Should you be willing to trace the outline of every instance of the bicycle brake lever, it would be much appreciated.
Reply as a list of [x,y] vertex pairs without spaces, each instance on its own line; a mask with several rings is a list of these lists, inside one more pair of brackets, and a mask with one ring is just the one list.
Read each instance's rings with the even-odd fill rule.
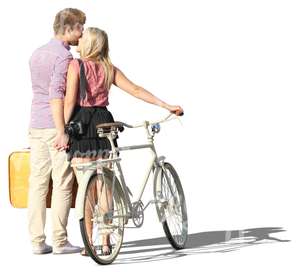
[[182,127],[183,125],[183,124],[179,117],[180,116],[182,116],[183,115],[183,111],[179,116],[175,115],[175,117],[179,122],[181,125]]

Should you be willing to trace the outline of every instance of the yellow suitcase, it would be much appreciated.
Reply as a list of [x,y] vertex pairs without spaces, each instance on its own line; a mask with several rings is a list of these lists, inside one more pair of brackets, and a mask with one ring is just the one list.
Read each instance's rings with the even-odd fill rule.
[[[9,197],[11,205],[15,208],[27,208],[28,190],[28,183],[30,171],[30,149],[25,149],[23,150],[14,152],[9,155],[8,163],[9,181]],[[50,180],[48,193],[47,198],[47,208],[51,208],[52,183],[52,180]],[[76,207],[75,206],[76,196],[78,187],[76,179],[73,185],[73,193],[72,208]]]

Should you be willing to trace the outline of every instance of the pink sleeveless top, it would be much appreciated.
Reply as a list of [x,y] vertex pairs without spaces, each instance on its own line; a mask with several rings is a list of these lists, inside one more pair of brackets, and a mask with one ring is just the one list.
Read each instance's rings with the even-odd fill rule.
[[[101,106],[106,106],[109,104],[108,99],[108,91],[104,84],[104,70],[101,64],[94,62],[90,60],[82,60],[84,67],[87,84],[86,91],[86,96],[84,100],[80,100],[80,94],[79,89],[77,95],[77,100],[76,104],[84,107]],[[75,69],[79,77],[80,70],[79,63],[77,59],[73,59],[70,63]]]

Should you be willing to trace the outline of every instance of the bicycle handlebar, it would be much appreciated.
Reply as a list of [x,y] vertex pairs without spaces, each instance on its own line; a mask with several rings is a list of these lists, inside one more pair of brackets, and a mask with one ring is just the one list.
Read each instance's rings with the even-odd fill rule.
[[[154,124],[160,123],[172,120],[176,118],[178,118],[178,117],[176,114],[173,118],[169,119],[172,115],[174,115],[175,114],[171,113],[167,115],[168,116],[160,120],[156,121],[147,121],[145,120],[144,122],[134,125],[130,125],[126,123],[122,122],[119,122],[124,126],[130,128],[135,128],[144,127],[145,125],[148,126]],[[183,111],[179,116],[180,116],[184,115]]]

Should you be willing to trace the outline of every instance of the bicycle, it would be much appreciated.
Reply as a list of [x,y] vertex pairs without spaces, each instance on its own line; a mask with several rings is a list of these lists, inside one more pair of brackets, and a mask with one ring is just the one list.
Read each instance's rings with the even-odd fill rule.
[[[112,263],[118,255],[122,245],[125,226],[131,218],[135,227],[142,227],[144,220],[144,211],[151,204],[155,204],[159,220],[163,224],[163,229],[168,240],[174,249],[179,250],[184,248],[188,237],[188,222],[186,204],[183,189],[178,175],[175,169],[170,163],[166,162],[164,156],[158,157],[156,151],[154,144],[154,137],[160,130],[160,123],[172,120],[176,117],[170,118],[173,114],[169,114],[167,117],[159,121],[153,122],[145,121],[141,124],[133,126],[122,122],[106,123],[97,126],[97,133],[99,137],[107,137],[111,145],[111,150],[109,153],[109,157],[86,163],[79,163],[71,165],[76,167],[77,171],[82,171],[82,177],[80,180],[76,202],[76,211],[79,218],[81,234],[85,248],[88,254],[96,263],[104,265]],[[120,151],[143,149],[149,148],[152,152],[152,158],[143,183],[140,194],[136,201],[132,202],[130,198],[132,194],[125,182],[120,163],[121,159],[119,156]],[[115,147],[113,140],[117,137],[118,133],[123,131],[124,127],[131,128],[145,127],[149,144],[119,147]],[[152,171],[153,177],[153,187],[154,199],[148,202],[145,206],[141,200],[146,186]],[[103,252],[104,247],[109,248],[108,252]]]

